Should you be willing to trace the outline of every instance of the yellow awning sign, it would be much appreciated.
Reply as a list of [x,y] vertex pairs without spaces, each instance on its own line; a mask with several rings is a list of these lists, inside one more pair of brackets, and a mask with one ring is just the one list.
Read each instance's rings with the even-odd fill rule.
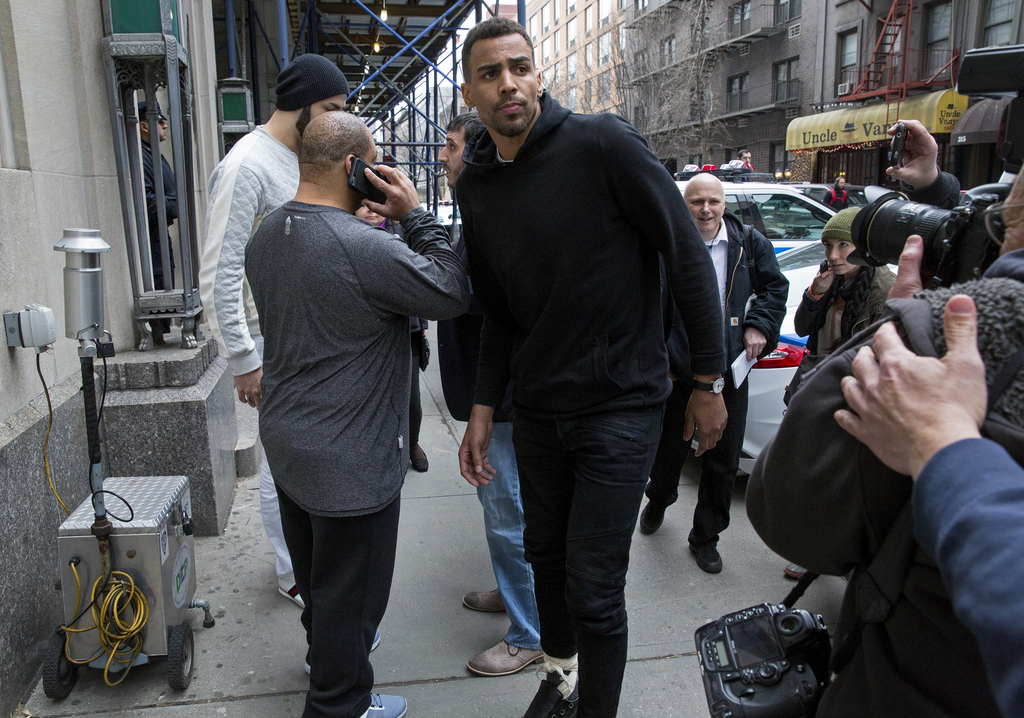
[[[803,150],[856,144],[886,140],[887,104],[877,104],[869,106],[823,113],[794,119],[787,127],[787,151]],[[951,89],[912,97],[899,104],[899,119],[914,119],[920,121],[931,134],[950,133],[967,107],[969,99]]]

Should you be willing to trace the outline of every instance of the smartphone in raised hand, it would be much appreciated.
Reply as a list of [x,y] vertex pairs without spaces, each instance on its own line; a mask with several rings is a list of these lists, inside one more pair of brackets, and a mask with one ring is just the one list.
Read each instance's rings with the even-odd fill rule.
[[365,174],[365,169],[370,168],[372,172],[386,182],[389,182],[383,174],[369,166],[362,158],[354,157],[351,169],[348,179],[348,186],[372,201],[381,204],[385,204],[387,200],[387,196],[369,181]]

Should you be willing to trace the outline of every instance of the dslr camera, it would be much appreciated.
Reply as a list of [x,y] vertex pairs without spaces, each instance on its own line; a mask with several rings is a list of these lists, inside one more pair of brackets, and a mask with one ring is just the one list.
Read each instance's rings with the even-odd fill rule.
[[707,700],[712,718],[794,718],[813,716],[827,681],[830,652],[830,639],[822,616],[780,605],[764,603],[727,615],[698,629],[694,636]]
[[[866,266],[878,266],[897,263],[907,237],[918,233],[924,240],[923,270],[933,272],[935,285],[946,286],[978,278],[998,256],[1000,245],[989,233],[986,220],[986,210],[1005,199],[1011,189],[1009,184],[987,184],[967,192],[966,202],[950,210],[908,201],[900,193],[890,192],[875,199],[858,214],[852,225],[852,238],[857,251],[850,255],[849,261]],[[970,50],[963,58],[956,91],[966,95],[993,97],[1015,96],[1006,109],[1000,150],[1005,171],[1019,174],[1024,157],[1024,97],[1017,97],[1024,88],[1024,45]]]

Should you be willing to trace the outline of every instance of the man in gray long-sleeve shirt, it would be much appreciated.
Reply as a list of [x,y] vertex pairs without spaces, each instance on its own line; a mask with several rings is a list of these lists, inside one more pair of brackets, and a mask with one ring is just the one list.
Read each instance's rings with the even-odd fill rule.
[[[462,262],[450,249],[446,230],[421,208],[413,182],[394,169],[379,167],[391,184],[372,178],[388,197],[385,205],[370,202],[348,187],[346,180],[356,156],[372,164],[377,151],[367,127],[355,116],[332,111],[312,120],[305,132],[299,158],[300,182],[296,198],[266,218],[247,248],[245,265],[265,342],[260,431],[279,495],[283,528],[304,608],[302,618],[309,645],[310,683],[304,716],[399,718],[405,715],[405,699],[371,694],[374,674],[368,657],[375,630],[386,609],[394,566],[401,490],[408,456],[409,314],[437,320],[458,316],[469,307],[469,293]],[[391,219],[402,219],[404,240],[353,216],[360,203]]]

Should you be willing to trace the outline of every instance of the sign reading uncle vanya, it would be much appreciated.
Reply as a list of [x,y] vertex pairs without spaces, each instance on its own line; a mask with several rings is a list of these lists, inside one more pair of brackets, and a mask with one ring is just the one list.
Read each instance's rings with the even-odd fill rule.
[[[787,127],[787,151],[823,148],[886,140],[888,106],[884,103],[796,118]],[[899,119],[914,119],[919,121],[933,134],[949,133],[967,108],[968,98],[949,90],[910,97],[899,105]]]

